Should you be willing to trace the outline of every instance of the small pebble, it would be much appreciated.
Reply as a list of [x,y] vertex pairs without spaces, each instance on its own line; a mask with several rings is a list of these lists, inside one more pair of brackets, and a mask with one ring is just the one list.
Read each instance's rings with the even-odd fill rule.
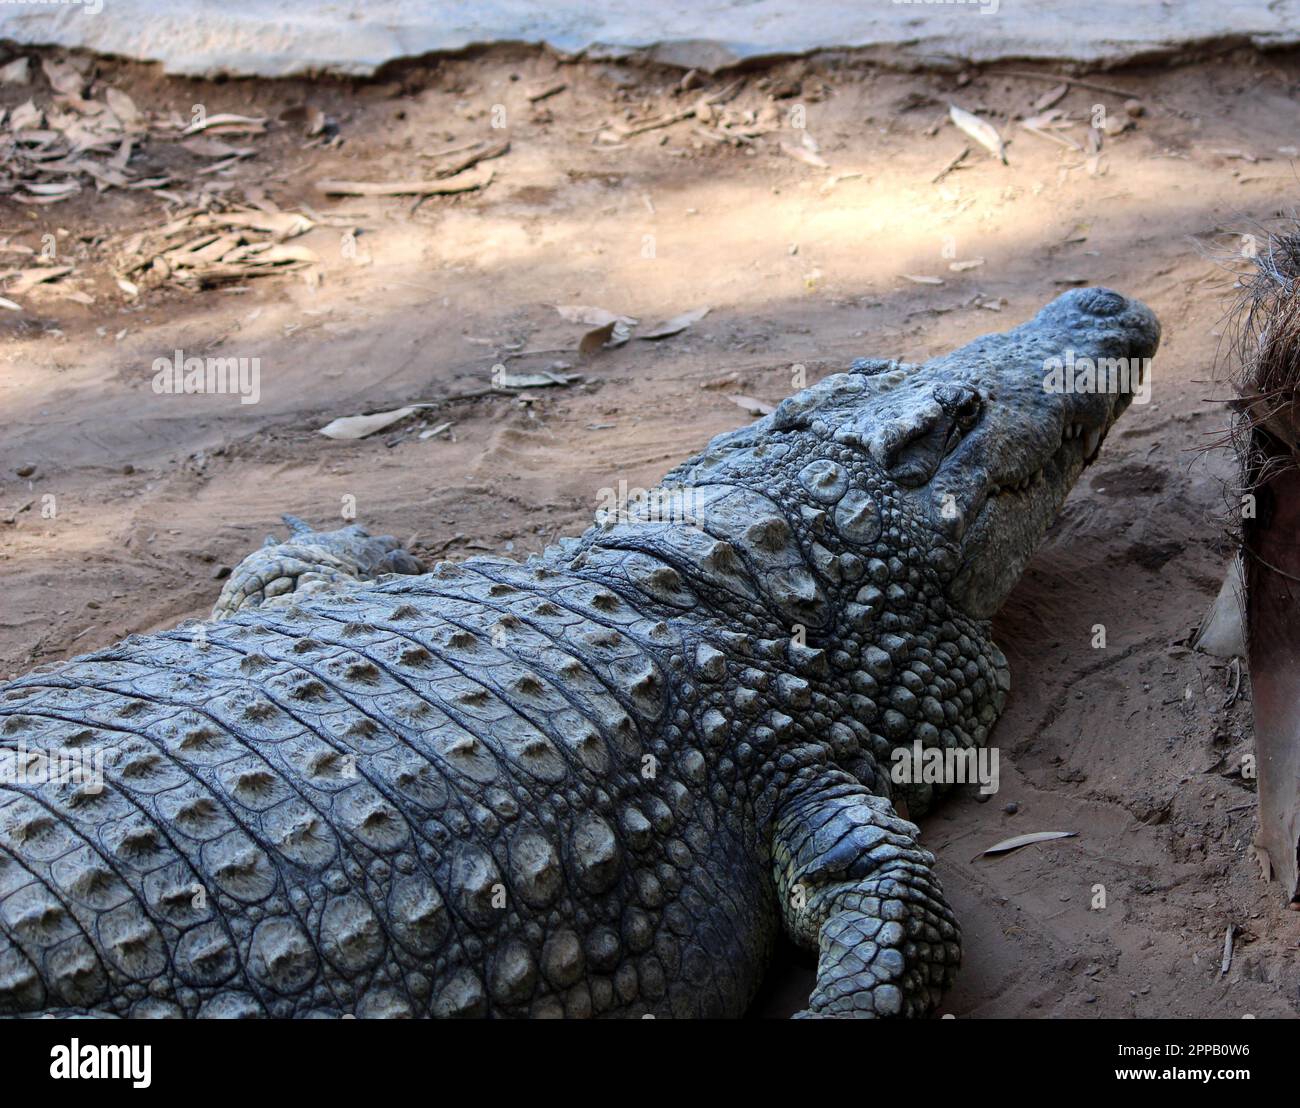
[[1004,811],[1006,814],[1013,815],[1019,811],[1017,802],[1009,802],[1004,807]]
[[228,566],[222,565],[213,570],[212,579],[217,580],[222,580],[230,576],[232,568]]
[[30,464],[24,464],[15,470],[18,477],[23,478],[29,477],[35,474],[37,466]]

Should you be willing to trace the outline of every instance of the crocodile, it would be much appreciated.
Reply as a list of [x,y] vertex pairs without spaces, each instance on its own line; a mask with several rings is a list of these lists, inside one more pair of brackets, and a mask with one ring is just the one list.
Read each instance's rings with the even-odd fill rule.
[[990,637],[990,621],[1131,393],[1055,389],[1047,368],[1063,358],[1126,359],[1144,369],[1160,338],[1151,310],[1109,289],[1071,289],[1024,324],[920,364],[865,358],[793,395],[755,424],[718,436],[647,495],[604,507],[588,530],[523,561],[481,556],[419,572],[263,605],[254,589],[220,620],[127,640],[0,685],[0,753],[9,759],[0,793],[0,1012],[145,1017],[739,1017],[748,1011],[782,931],[818,961],[805,1017],[918,1017],[933,1012],[960,965],[960,933],[914,823],[953,784],[896,774],[896,749],[981,749],[1009,694],[1009,663]]

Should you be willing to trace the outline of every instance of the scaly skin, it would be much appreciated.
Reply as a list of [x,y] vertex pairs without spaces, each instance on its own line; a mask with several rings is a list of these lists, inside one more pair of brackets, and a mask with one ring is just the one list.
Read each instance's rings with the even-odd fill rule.
[[379,579],[388,574],[420,574],[424,568],[391,536],[373,536],[356,524],[330,532],[317,532],[299,518],[288,515],[281,516],[293,534],[284,544],[269,535],[263,545],[242,560],[227,579],[210,618],[218,621],[248,607],[281,606],[311,595],[351,588],[357,582]]
[[886,769],[895,745],[982,746],[1004,702],[1010,678],[987,624],[1128,396],[1045,393],[1043,360],[1059,354],[1144,358],[1155,352],[1159,329],[1149,310],[1106,290],[1074,290],[1012,333],[988,337],[918,368],[869,361],[787,399],[773,415],[715,442],[663,480],[664,499],[615,513],[525,564],[485,558],[274,608],[247,609],[213,625],[139,638],[0,687],[0,748],[109,750],[104,786],[16,783],[0,790],[0,1010],[95,1010],[126,1015],[740,1016],[754,997],[780,927],[820,956],[807,1016],[920,1015],[932,1010],[959,964],[959,935],[914,826],[894,814],[895,798],[921,813],[942,786],[894,784]]

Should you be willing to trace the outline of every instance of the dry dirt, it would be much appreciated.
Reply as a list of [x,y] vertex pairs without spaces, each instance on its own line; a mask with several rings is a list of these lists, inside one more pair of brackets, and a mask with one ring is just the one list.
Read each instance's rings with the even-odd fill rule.
[[[97,60],[98,75],[149,110],[270,115],[302,102],[327,114],[334,143],[310,142],[290,123],[252,141],[258,153],[225,173],[195,176],[206,162],[165,143],[146,143],[131,168],[217,184],[220,203],[253,197],[334,217],[299,240],[321,255],[316,281],[298,275],[194,293],[161,287],[132,300],[114,284],[113,259],[124,238],[171,218],[165,200],[149,191],[89,190],[64,203],[27,207],[0,195],[0,239],[38,249],[49,232],[90,306],[62,299],[59,281],[24,297],[25,312],[0,311],[0,677],[206,613],[220,587],[216,576],[277,527],[283,510],[328,525],[352,497],[360,520],[431,560],[483,551],[526,553],[584,525],[603,487],[645,486],[714,435],[751,419],[734,397],[780,400],[801,364],[812,381],[865,354],[918,360],[1023,320],[1072,282],[1108,285],[1150,303],[1165,327],[1151,404],[1132,408],[1083,479],[995,627],[1013,667],[1014,694],[997,731],[1003,789],[988,803],[955,796],[923,828],[966,935],[965,966],[942,1011],[959,1017],[1296,1015],[1300,919],[1261,878],[1252,850],[1254,786],[1239,768],[1251,745],[1249,690],[1225,665],[1180,646],[1215,593],[1224,559],[1227,458],[1210,450],[1225,423],[1214,366],[1240,233],[1255,230],[1292,205],[1300,58],[1241,54],[1175,67],[1091,75],[1112,92],[1073,87],[1058,107],[1084,121],[1097,103],[1119,119],[1127,95],[1144,106],[1132,129],[1105,139],[1100,165],[1013,124],[1054,82],[992,73],[901,73],[832,54],[676,88],[680,72],[561,60],[544,52],[501,50],[392,69],[373,82],[191,82],[159,79],[149,68]],[[484,191],[425,200],[323,198],[317,179],[403,180],[428,174],[423,153],[505,135],[512,143]],[[507,353],[511,373],[570,363],[580,385],[450,401],[391,431],[349,444],[316,433],[332,417],[482,392]],[[152,363],[174,352],[260,358],[262,400],[155,394]],[[555,304],[595,304],[649,323],[707,304],[712,313],[679,336],[578,356],[582,328],[559,318]],[[739,79],[727,108],[781,123],[781,133],[722,143],[694,119],[607,143],[610,125],[679,110]],[[933,180],[969,141],[944,119],[949,101],[985,114],[1010,140],[1006,167],[976,147],[964,167]],[[756,1011],[781,1015],[802,1003],[812,971],[786,955]],[[1013,833],[1070,829],[1079,836],[976,862],[976,852]],[[830,168],[817,168],[780,151],[798,107]],[[33,88],[0,87],[2,106],[49,95],[39,75]],[[530,107],[526,91],[558,79],[566,89]],[[1224,930],[1238,927],[1232,968],[1220,974]],[[450,420],[451,431],[422,440],[417,432]]]

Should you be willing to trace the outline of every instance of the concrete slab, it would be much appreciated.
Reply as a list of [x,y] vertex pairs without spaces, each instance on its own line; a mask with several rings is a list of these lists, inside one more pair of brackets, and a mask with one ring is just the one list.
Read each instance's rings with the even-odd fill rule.
[[1068,59],[1110,63],[1207,42],[1237,40],[1268,48],[1300,42],[1300,0],[1141,0],[1092,0],[1084,6],[1072,0],[739,0],[345,0],[307,6],[257,0],[0,0],[0,38],[26,45],[53,44],[160,62],[169,73],[198,76],[231,75],[282,76],[317,71],[365,76],[392,59],[504,41],[543,43],[565,53],[621,53],[649,49],[660,61],[716,69],[752,57],[790,55],[834,47],[889,47],[908,60]]

